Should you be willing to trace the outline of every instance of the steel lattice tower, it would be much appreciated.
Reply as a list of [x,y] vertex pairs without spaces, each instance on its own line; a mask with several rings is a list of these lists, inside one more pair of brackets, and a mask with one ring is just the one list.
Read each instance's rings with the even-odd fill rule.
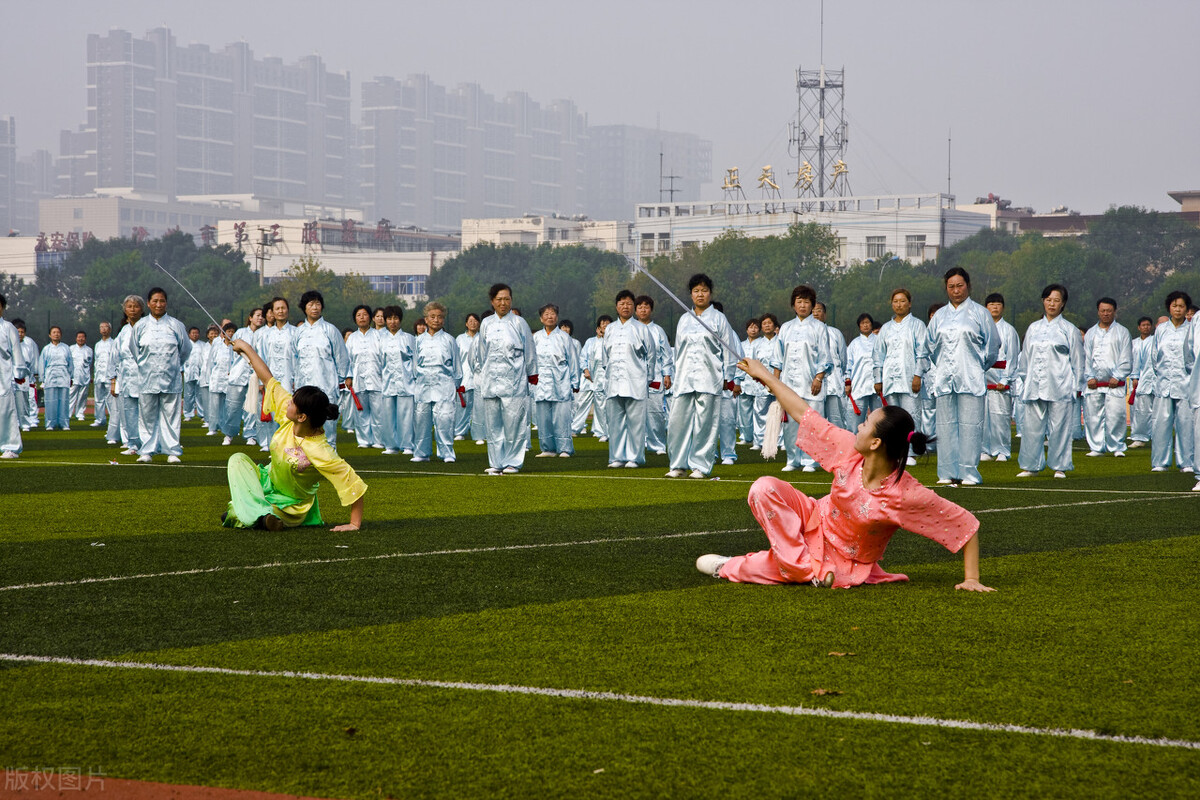
[[[848,138],[848,126],[844,118],[844,70],[831,71],[822,66],[817,70],[796,69],[798,108],[796,121],[789,124],[789,152],[797,159],[797,197],[842,197],[851,195],[844,159]],[[805,170],[805,162],[812,166]]]

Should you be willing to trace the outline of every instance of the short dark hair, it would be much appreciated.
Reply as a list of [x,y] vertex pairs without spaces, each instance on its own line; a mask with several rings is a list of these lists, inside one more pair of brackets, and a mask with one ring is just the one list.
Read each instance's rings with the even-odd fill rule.
[[311,289],[304,292],[300,297],[299,306],[302,312],[305,310],[307,305],[314,300],[319,301],[323,310],[326,305],[321,292],[315,289]]
[[163,294],[164,300],[168,300],[168,296],[166,290],[160,287],[156,286],[150,289],[147,293],[146,297],[147,301],[152,298],[156,294]]
[[0,294],[0,309],[6,308],[7,304],[6,297],[2,294]]
[[469,312],[464,318],[464,326],[473,316],[477,322],[482,322],[480,315],[474,312]]
[[1168,312],[1169,312],[1171,306],[1174,301],[1180,299],[1184,300],[1186,306],[1192,306],[1192,301],[1189,294],[1181,290],[1176,290],[1169,293],[1166,298],[1165,305]]
[[567,329],[573,332],[574,328],[573,322],[569,319],[561,319],[558,326],[561,329]]
[[553,310],[557,316],[559,312],[559,308],[556,304],[548,303],[539,308],[538,313],[539,319],[546,310]]
[[912,296],[910,291],[906,288],[902,287],[894,288],[889,297],[889,301],[893,299],[896,294],[903,294],[910,303],[912,302]]
[[1148,316],[1141,316],[1137,321],[1137,325],[1140,326],[1143,321],[1148,323],[1154,326],[1154,321]]
[[713,281],[709,276],[703,273],[696,273],[689,278],[687,286],[689,292],[696,287],[702,285],[706,286],[711,292],[713,289]]
[[652,311],[654,309],[655,305],[653,298],[648,295],[643,294],[635,297],[635,307],[645,304],[649,305]]
[[944,273],[944,282],[948,283],[951,278],[955,276],[961,276],[969,288],[971,283],[970,276],[964,268],[956,266],[951,268]]
[[989,305],[993,303],[999,303],[1002,305],[1006,305],[1004,297],[1000,292],[994,292],[986,296],[984,305]]
[[369,319],[373,317],[373,309],[369,306],[364,304],[360,304],[355,306],[352,312],[351,319],[356,320],[357,315],[360,310],[366,310]]
[[508,284],[502,283],[495,283],[489,288],[488,292],[489,300],[493,300],[500,291],[504,290],[508,290],[511,298],[512,290]]
[[816,293],[814,289],[807,285],[797,285],[792,291],[790,300],[790,304],[794,307],[797,299],[806,299],[811,303],[816,304]]
[[188,332],[195,331],[199,332],[200,329],[196,326],[191,326],[188,330]]
[[223,326],[223,330],[227,332],[236,332],[237,328],[235,324],[230,321]]
[[628,299],[634,302],[636,308],[636,302],[634,293],[628,289],[623,289],[617,293],[614,303],[618,303],[623,299]]
[[613,320],[611,316],[606,314],[603,314],[598,317],[596,321],[596,327],[600,327],[601,323],[607,322],[611,323]]
[[760,317],[760,327],[762,321],[767,319],[771,320],[773,324],[777,327],[779,326],[779,322],[777,316],[771,312],[767,312]]
[[1047,299],[1053,291],[1058,291],[1062,297],[1064,307],[1066,306],[1069,296],[1067,288],[1061,284],[1055,283],[1049,285],[1044,288],[1041,294],[1041,299]]
[[755,317],[747,320],[743,327],[747,329],[753,325],[753,326],[761,328],[761,321],[759,317]]
[[869,321],[873,328],[875,323],[873,317],[868,313],[864,312],[859,315],[856,321],[856,326],[859,326],[865,320]]
[[21,318],[16,318],[11,322],[15,328],[26,329],[27,327],[25,321]]
[[383,308],[385,320],[391,317],[396,317],[403,321],[403,307],[396,305],[390,305]]

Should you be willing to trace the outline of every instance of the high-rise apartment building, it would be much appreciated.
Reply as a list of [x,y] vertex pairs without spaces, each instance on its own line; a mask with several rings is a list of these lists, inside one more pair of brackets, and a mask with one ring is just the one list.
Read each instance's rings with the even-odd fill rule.
[[16,125],[14,117],[0,117],[0,236],[7,235],[15,226],[17,189],[16,150]]
[[512,92],[499,100],[472,83],[451,90],[432,82],[427,75],[414,75],[402,81],[384,76],[362,84],[362,200],[368,220],[385,218],[396,224],[444,230],[459,228],[463,217],[499,217],[525,214],[578,214],[586,212],[588,122],[571,101],[556,101],[544,107],[522,92]]
[[636,204],[701,197],[700,185],[712,181],[712,143],[692,134],[672,132],[626,125],[590,126],[589,191],[588,214],[595,219],[632,219]]
[[336,204],[350,204],[353,185],[353,128],[350,118],[350,75],[328,72],[319,56],[309,56],[290,66],[276,58],[256,59],[246,43],[235,43],[215,53],[206,45],[178,46],[168,28],[158,28],[139,39],[126,31],[114,29],[104,36],[90,35],[87,42],[87,119],[78,132],[63,132],[59,191],[80,195],[101,188],[125,187],[172,196],[203,194],[253,194],[266,198]]

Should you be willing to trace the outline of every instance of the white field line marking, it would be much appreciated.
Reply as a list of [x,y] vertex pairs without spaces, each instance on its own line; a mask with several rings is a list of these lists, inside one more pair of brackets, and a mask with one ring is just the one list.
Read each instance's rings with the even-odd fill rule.
[[132,580],[278,568],[348,563],[351,562],[450,555],[458,555],[593,545],[674,539],[756,531],[758,527],[738,529],[690,532],[649,536],[637,536],[562,542],[539,543],[417,552],[400,552],[363,556],[283,562],[272,562],[254,565],[219,566],[164,572],[77,579],[73,580],[0,586],[0,592],[5,591],[84,585]]
[[297,679],[512,694],[591,701],[599,701],[719,711],[780,714],[790,716],[889,723],[985,732],[1013,733],[1062,738],[1081,739],[1109,743],[1134,744],[1200,750],[1200,741],[1106,734],[1084,729],[1041,728],[1021,725],[990,723],[930,717],[833,710],[816,707],[767,705],[763,704],[656,697],[609,692],[515,685],[430,680],[288,671],[266,671],[143,662],[67,658],[0,653],[0,661],[246,677]]
[[[199,464],[131,463],[87,462],[23,461],[16,466],[111,466],[140,468],[225,470],[227,466],[220,464]],[[641,475],[613,474],[547,473],[523,471],[515,476],[502,476],[502,479],[523,478],[546,478],[627,481],[666,481],[665,476],[660,474]],[[985,484],[966,488],[973,493],[983,491],[1014,492],[1035,492],[1073,494],[1113,494],[1113,489],[1092,489],[1027,486],[993,486]],[[491,477],[482,472],[437,472],[415,469],[355,469],[359,474],[407,477]],[[681,485],[704,485],[706,481],[718,480],[725,483],[752,483],[758,478],[741,478],[713,476],[705,480],[673,479],[674,483]],[[1184,489],[1175,491],[1161,490],[1124,490],[1124,495],[1157,495],[1177,497],[1200,496]],[[794,479],[787,482],[797,486],[829,487],[828,482]],[[961,487],[932,486],[934,490],[949,492],[952,498]]]
[[[1090,501],[1083,501],[1052,504],[1031,505],[1008,508],[998,508],[977,510],[971,513],[978,515],[983,514],[1065,508],[1071,507],[1101,505],[1134,502],[1151,502],[1159,500],[1175,499],[1178,495],[1167,495],[1165,496],[1143,497],[1135,497]],[[1192,495],[1188,491],[1186,495]]]

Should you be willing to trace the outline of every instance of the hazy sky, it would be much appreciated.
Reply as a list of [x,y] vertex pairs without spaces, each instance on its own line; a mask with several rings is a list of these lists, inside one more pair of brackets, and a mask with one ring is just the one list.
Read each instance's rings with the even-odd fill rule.
[[[355,84],[375,76],[425,72],[443,86],[474,81],[497,97],[521,89],[541,103],[569,97],[593,124],[625,123],[694,133],[713,141],[713,180],[704,199],[719,199],[723,169],[738,165],[747,187],[768,162],[786,190],[796,161],[787,152],[787,124],[797,110],[793,71],[820,66],[820,1],[611,0],[593,3],[535,0],[412,0],[333,2],[254,0],[123,0],[116,2],[0,0],[5,32],[0,53],[0,115],[16,117],[19,155],[43,147],[57,154],[59,130],[76,128],[85,118],[85,36],[118,27],[140,35],[165,23],[182,46],[197,41],[217,48],[244,39],[258,57],[279,56],[287,63],[316,52],[332,71],[349,71]],[[1060,203],[1085,213],[1102,213],[1111,203],[1177,211],[1167,191],[1200,188],[1200,4],[1195,0],[1010,0],[993,4],[963,0],[826,0],[823,60],[829,69],[845,68],[850,141],[846,158],[855,195],[947,190],[947,134],[953,132],[951,189],[964,204],[990,191],[1044,213]]]

